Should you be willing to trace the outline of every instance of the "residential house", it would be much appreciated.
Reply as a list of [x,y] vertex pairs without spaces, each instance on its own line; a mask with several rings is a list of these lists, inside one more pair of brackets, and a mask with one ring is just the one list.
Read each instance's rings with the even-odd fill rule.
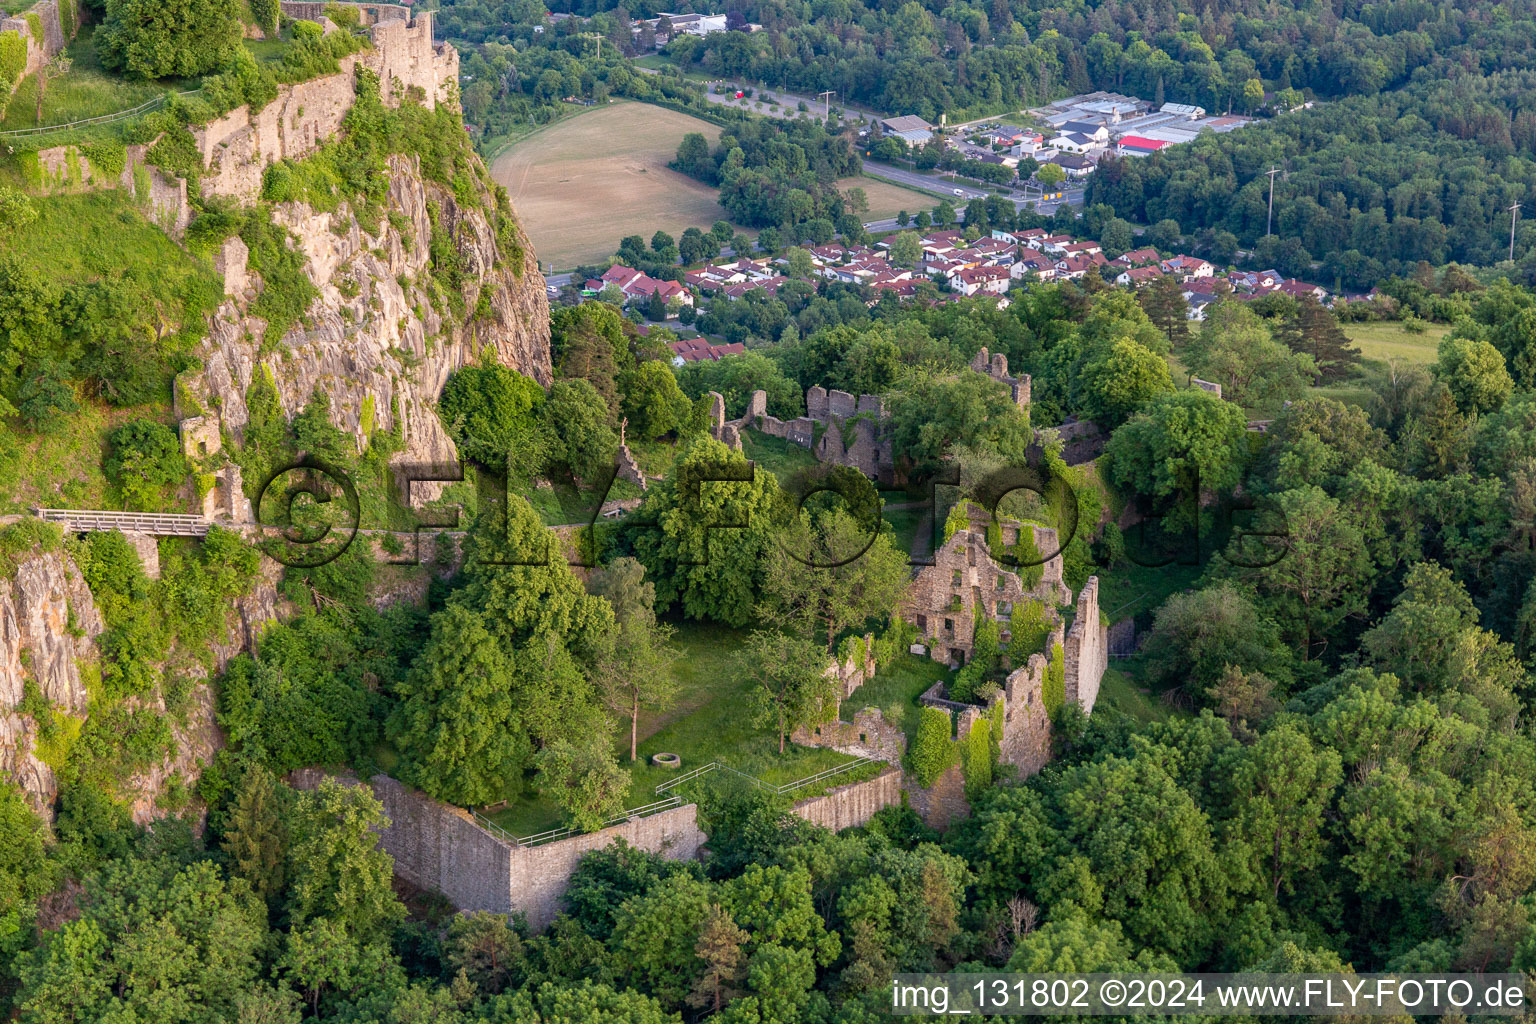
[[1295,279],[1287,279],[1278,286],[1278,290],[1297,299],[1301,299],[1309,296],[1320,301],[1324,300],[1328,294],[1326,290],[1319,286],[1307,284]]
[[1063,254],[1070,256],[1086,256],[1102,252],[1102,247],[1097,243],[1090,240],[1072,242],[1062,247]]
[[1159,266],[1149,266],[1133,267],[1122,271],[1115,279],[1117,284],[1124,286],[1133,286],[1138,288],[1150,283],[1163,275]]
[[1048,255],[1055,256],[1065,255],[1067,246],[1077,241],[1073,236],[1061,234],[1048,236],[1042,239],[1039,248]]
[[1046,239],[1051,237],[1048,231],[1038,228],[1033,228],[1015,233],[1015,237],[1019,244],[1036,250],[1040,250]]
[[713,344],[703,338],[696,337],[668,342],[668,346],[673,354],[671,361],[674,366],[681,366],[687,363],[706,360],[717,361],[725,356],[745,353],[745,347],[743,343]]
[[1001,294],[1007,291],[1011,281],[1010,268],[991,266],[978,266],[962,270],[956,274],[952,280],[953,287],[962,294],[970,296],[980,293]]
[[1178,276],[1181,282],[1186,282],[1199,278],[1209,278],[1214,276],[1214,266],[1207,261],[1194,257],[1180,254],[1161,262],[1161,267],[1164,273]]
[[1049,280],[1055,277],[1054,260],[1034,250],[1026,248],[1020,251],[1010,269],[1011,276],[1015,279],[1021,279],[1030,274],[1034,274],[1042,280]]
[[1073,256],[1056,260],[1054,264],[1057,278],[1074,280],[1079,279],[1096,270],[1096,264],[1089,258]]
[[1234,291],[1261,293],[1272,291],[1280,287],[1283,277],[1274,270],[1262,271],[1236,271],[1229,275],[1228,280]]
[[1128,268],[1145,266],[1159,263],[1161,258],[1157,251],[1149,247],[1139,248],[1122,254],[1111,261],[1112,265]]

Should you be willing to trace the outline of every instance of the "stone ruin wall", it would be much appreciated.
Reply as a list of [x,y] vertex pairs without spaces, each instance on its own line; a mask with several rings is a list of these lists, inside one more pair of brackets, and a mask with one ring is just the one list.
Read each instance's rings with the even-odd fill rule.
[[1097,699],[1102,676],[1108,665],[1108,626],[1101,621],[1098,597],[1099,579],[1091,576],[1078,595],[1074,620],[1063,641],[1066,699],[1080,704],[1085,713],[1090,713]]
[[[243,105],[193,132],[204,164],[202,187],[204,196],[223,196],[248,201],[259,195],[265,167],[279,161],[300,159],[310,154],[338,132],[355,99],[355,69],[361,65],[379,74],[381,96],[386,106],[397,106],[416,89],[429,109],[453,99],[457,89],[458,55],[449,44],[433,45],[431,13],[422,12],[407,20],[402,16],[369,22],[372,48],[342,59],[339,72],[279,88],[276,98],[257,112]],[[289,10],[310,12],[325,5],[282,3],[285,16],[300,17]]]
[[[901,609],[902,617],[915,624],[933,660],[963,664],[970,657],[974,636],[976,604],[980,603],[986,616],[1007,623],[1013,608],[1030,597],[1041,601],[1049,611],[1072,599],[1063,577],[1064,566],[1056,529],[1032,524],[1037,550],[1056,553],[1043,563],[1041,581],[1026,593],[1018,574],[996,563],[990,555],[985,524],[974,518],[967,530],[958,532],[934,551],[934,564],[919,569]],[[1015,544],[1021,524],[1005,521],[1000,525],[1002,543]],[[1006,612],[999,610],[1000,603],[1008,607]]]
[[805,394],[807,415],[786,421],[767,414],[767,394],[760,390],[753,393],[746,413],[735,422],[721,424],[726,430],[756,429],[770,436],[782,438],[812,451],[821,463],[852,467],[872,479],[890,480],[894,474],[893,446],[882,424],[887,416],[882,398],[874,395],[859,395],[813,386]]
[[[73,37],[72,31],[67,39],[62,17],[60,3],[72,3],[72,29],[77,31],[80,18],[78,4],[80,0],[42,0],[29,8],[12,16],[0,17],[0,34],[14,33],[25,43],[26,53],[24,65],[16,80],[10,84],[13,93],[25,77],[35,72],[64,49]],[[32,24],[33,17],[37,21],[41,36],[34,32]]]
[[1030,404],[1032,379],[1028,373],[1015,377],[1009,375],[1007,357],[1004,353],[989,354],[987,347],[982,347],[972,361],[970,367],[973,371],[980,373],[1009,388],[1012,399],[1021,410],[1027,410]]
[[898,769],[886,769],[873,779],[838,787],[821,796],[798,802],[792,809],[793,814],[813,824],[836,831],[864,825],[879,811],[887,807],[900,806],[902,801],[902,772]]

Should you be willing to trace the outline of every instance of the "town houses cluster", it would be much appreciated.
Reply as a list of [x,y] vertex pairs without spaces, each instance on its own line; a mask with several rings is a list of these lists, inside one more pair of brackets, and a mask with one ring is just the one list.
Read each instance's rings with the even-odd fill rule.
[[[917,258],[909,264],[892,259],[893,236],[869,245],[834,243],[798,247],[809,259],[792,258],[793,248],[779,255],[710,263],[683,273],[683,282],[658,280],[625,265],[613,265],[600,277],[586,281],[585,294],[596,297],[611,288],[608,296],[643,311],[651,310],[658,295],[672,320],[687,306],[697,308],[705,301],[736,301],[756,291],[771,297],[796,276],[792,264],[810,268],[810,278],[870,288],[869,305],[874,305],[887,291],[900,300],[918,298],[923,281],[935,286],[922,292],[933,302],[955,301],[964,297],[995,296],[1001,309],[1009,304],[1007,293],[1030,282],[1076,281],[1092,275],[1125,287],[1140,289],[1167,275],[1180,284],[1190,321],[1204,321],[1208,307],[1223,293],[1246,300],[1274,293],[1328,300],[1325,288],[1284,277],[1274,270],[1220,272],[1210,261],[1184,253],[1165,256],[1152,247],[1142,247],[1108,258],[1099,242],[1035,228],[1016,231],[995,230],[988,235],[969,239],[961,229],[933,230],[917,238]],[[719,358],[705,353],[693,358]]]

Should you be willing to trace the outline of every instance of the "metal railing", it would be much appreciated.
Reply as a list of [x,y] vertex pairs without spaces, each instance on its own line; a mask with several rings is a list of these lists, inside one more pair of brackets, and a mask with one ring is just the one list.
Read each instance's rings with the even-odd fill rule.
[[[880,762],[875,758],[859,757],[829,769],[777,786],[718,761],[711,762],[656,787],[655,794],[668,794],[653,803],[629,809],[601,824],[598,830],[682,806],[682,797],[673,791],[678,787],[715,771],[722,771],[743,779],[760,789],[775,795],[785,795],[825,781],[863,766]],[[513,846],[527,848],[565,839],[583,833],[571,827],[561,827],[527,836],[515,836],[479,812],[471,812],[476,824]]]
[[719,761],[711,762],[690,772],[661,784],[654,790],[658,794],[669,792],[714,771],[724,771],[747,781],[756,787],[775,795],[784,795],[825,781],[836,776],[868,764],[877,763],[877,758],[859,757],[834,767],[782,785],[774,785]]
[[14,138],[41,135],[95,125],[111,123],[149,112],[167,102],[171,96],[189,96],[202,92],[201,88],[175,93],[168,92],[152,98],[134,107],[111,113],[75,121],[51,125],[0,131],[0,138]]
[[[571,827],[562,827],[528,836],[519,837],[513,835],[478,812],[473,812],[474,822],[515,847],[530,847],[560,840],[583,833]],[[680,806],[682,802],[676,795],[653,803],[629,809],[614,817],[606,820],[600,825],[599,830],[617,825],[633,819],[645,817]]]
[[59,524],[70,533],[118,530],[161,536],[206,536],[212,523],[202,516],[187,514],[117,512],[106,510],[84,510],[37,508],[36,513],[42,520]]

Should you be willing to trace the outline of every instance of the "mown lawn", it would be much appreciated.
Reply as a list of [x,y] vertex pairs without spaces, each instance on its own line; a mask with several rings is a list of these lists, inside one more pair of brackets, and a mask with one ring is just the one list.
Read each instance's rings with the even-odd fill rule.
[[817,465],[818,461],[811,451],[782,438],[777,438],[753,429],[742,431],[743,451],[747,458],[755,462],[760,467],[772,473],[783,483],[799,470]]
[[[627,721],[615,732],[615,749],[633,777],[624,806],[642,806],[658,799],[654,787],[717,759],[773,785],[782,785],[851,761],[851,757],[831,750],[803,748],[789,743],[781,756],[773,724],[758,724],[749,711],[752,683],[736,658],[750,631],[688,620],[673,622],[676,629],[672,644],[681,652],[672,669],[679,688],[672,706],[662,712],[643,712],[639,724],[638,760],[630,764]],[[562,817],[552,803],[531,794],[488,817],[514,835],[527,836],[559,825]],[[674,770],[650,765],[650,756],[663,751],[681,756],[682,766]],[[869,771],[837,777],[831,784],[839,784],[869,776]],[[826,786],[797,791],[796,797],[811,796]]]
[[1405,329],[1402,323],[1391,321],[1347,323],[1341,325],[1345,333],[1359,348],[1364,359],[1385,362],[1390,359],[1411,363],[1431,363],[1437,359],[1439,342],[1449,333],[1449,325],[1426,324],[1423,332],[1415,334]]

